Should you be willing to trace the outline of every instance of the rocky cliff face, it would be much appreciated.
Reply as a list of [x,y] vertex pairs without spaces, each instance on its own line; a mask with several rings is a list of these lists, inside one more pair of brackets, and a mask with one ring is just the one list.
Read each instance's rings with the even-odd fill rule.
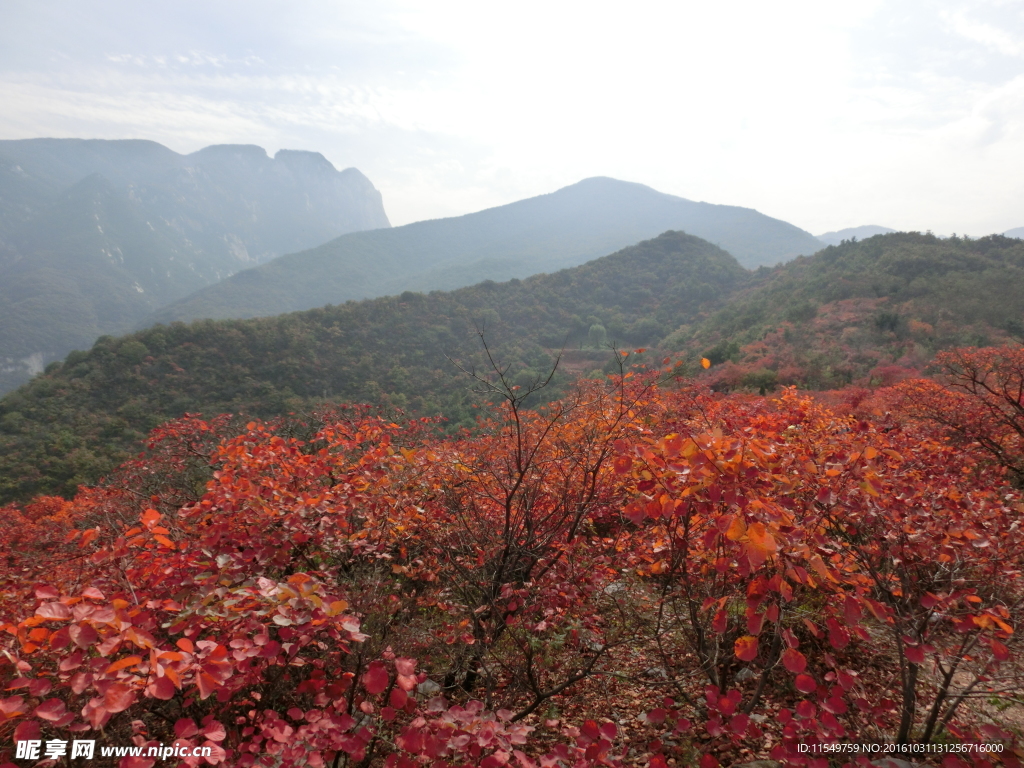
[[22,141],[0,141],[0,394],[20,384],[46,364],[77,348],[88,348],[99,335],[122,333],[160,307],[242,270],[289,252],[309,248],[349,232],[390,227],[380,194],[355,167],[339,171],[319,153],[283,149],[272,158],[260,147],[244,145],[214,146],[183,156],[153,142],[35,139]]

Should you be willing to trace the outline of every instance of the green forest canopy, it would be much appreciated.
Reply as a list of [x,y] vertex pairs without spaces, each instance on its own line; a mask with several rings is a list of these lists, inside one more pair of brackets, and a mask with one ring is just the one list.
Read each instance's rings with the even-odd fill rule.
[[[261,319],[176,323],[117,338],[103,337],[88,352],[76,352],[0,402],[0,502],[43,493],[71,494],[78,483],[92,483],[137,449],[151,427],[187,412],[273,417],[334,402],[368,402],[421,415],[445,414],[452,425],[471,425],[480,397],[450,359],[481,366],[479,330],[519,384],[548,372],[564,348],[555,395],[573,374],[599,374],[611,359],[608,348],[652,347],[652,354],[708,355],[716,364],[708,374],[715,386],[769,388],[778,382],[827,387],[868,381],[879,365],[905,363],[912,352],[920,363],[943,346],[999,342],[1020,327],[1024,311],[1024,242],[997,236],[972,241],[903,232],[831,247],[777,268],[747,272],[725,251],[682,232],[671,232],[572,269],[503,283],[486,282],[454,291],[404,294]],[[731,380],[719,376],[731,366],[738,372]]]

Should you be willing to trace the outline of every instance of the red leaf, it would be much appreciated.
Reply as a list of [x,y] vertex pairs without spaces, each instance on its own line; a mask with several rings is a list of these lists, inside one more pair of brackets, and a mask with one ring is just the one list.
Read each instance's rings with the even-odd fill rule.
[[135,692],[126,685],[120,683],[116,683],[108,687],[103,697],[103,706],[108,711],[114,713],[123,711],[127,709],[134,703],[136,696]]
[[807,662],[805,656],[799,651],[793,648],[788,648],[782,655],[782,661],[787,670],[794,674],[798,674],[804,672],[807,666]]
[[15,729],[13,736],[13,741],[19,741],[36,740],[40,739],[41,729],[40,724],[38,720],[27,720],[19,724]]
[[720,712],[724,715],[732,715],[736,710],[741,700],[741,695],[738,690],[732,689],[727,696],[723,696],[718,699],[717,705]]
[[53,620],[67,620],[72,618],[72,614],[71,610],[68,606],[58,602],[44,602],[36,609],[36,614],[44,619]]
[[838,650],[845,648],[849,644],[850,638],[849,632],[843,627],[833,618],[829,618],[826,623],[829,631],[829,641],[832,646]]
[[402,709],[408,700],[408,694],[402,688],[394,687],[389,696],[389,705],[396,709]]
[[817,711],[817,709],[813,702],[805,700],[798,703],[796,707],[796,716],[801,719],[809,719],[814,717]]
[[588,720],[583,723],[581,730],[582,734],[593,741],[600,739],[600,730],[595,720]]
[[925,659],[925,652],[923,647],[919,645],[904,645],[904,652],[907,659],[910,663],[917,664],[923,663]]
[[374,661],[368,667],[361,679],[364,687],[369,694],[374,695],[381,694],[387,688],[389,680],[388,672],[384,664],[379,661]]
[[718,610],[711,625],[713,631],[719,634],[724,634],[727,628],[727,623],[728,617],[725,610]]
[[85,649],[95,644],[99,640],[99,635],[91,625],[83,623],[70,625],[67,629],[70,640],[79,647]]
[[34,715],[38,718],[52,722],[59,720],[64,716],[66,709],[64,702],[57,698],[51,698],[37,706],[34,711]]
[[0,699],[0,713],[9,717],[14,714],[23,712],[24,699],[20,696],[12,696],[8,698]]
[[212,720],[204,725],[201,734],[211,741],[216,742],[222,742],[226,737],[226,731],[224,726],[217,720]]
[[746,730],[749,723],[749,717],[745,714],[740,713],[732,717],[729,723],[730,730],[735,734],[742,735]]
[[700,764],[700,768],[718,768],[720,764],[718,760],[713,755],[709,754],[705,754],[701,759]]
[[199,729],[193,719],[183,718],[176,721],[174,727],[176,738],[181,739],[187,739],[199,733]]
[[204,700],[210,696],[218,686],[217,681],[209,674],[205,672],[200,672],[196,677],[196,682],[199,689],[201,699]]
[[993,639],[991,642],[991,647],[996,660],[1001,662],[1010,659],[1010,652],[1007,646],[998,641]]
[[154,698],[161,700],[169,700],[173,698],[176,692],[176,688],[171,680],[167,676],[158,678],[147,687],[147,694]]
[[832,696],[824,701],[822,704],[822,708],[828,712],[833,714],[840,715],[844,714],[849,710],[844,700],[837,696]]
[[204,742],[201,746],[210,748],[211,754],[205,758],[206,761],[213,765],[223,762],[226,758],[226,751],[219,745],[208,740]]
[[797,690],[803,693],[810,693],[816,690],[817,684],[812,676],[804,674],[799,674],[795,680],[795,686]]
[[661,708],[657,708],[646,713],[645,718],[648,723],[655,725],[660,725],[665,721],[667,713],[665,709]]
[[838,673],[838,681],[843,690],[847,692],[851,690],[855,682],[855,678],[847,670],[840,670]]
[[750,613],[747,618],[747,627],[749,635],[759,635],[762,629],[763,621],[765,617],[763,613]]
[[95,730],[103,727],[110,718],[111,714],[103,705],[103,698],[96,698],[89,701],[83,709],[81,714],[90,724]]

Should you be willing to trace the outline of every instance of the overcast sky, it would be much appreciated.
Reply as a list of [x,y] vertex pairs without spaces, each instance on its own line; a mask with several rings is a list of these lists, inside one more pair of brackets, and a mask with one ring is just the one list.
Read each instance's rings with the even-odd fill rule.
[[465,213],[547,192],[596,174],[638,182],[690,199],[752,207],[814,232],[864,224],[979,235],[1024,225],[1024,3],[1019,0],[857,2],[594,2],[372,2],[3,0],[0,10],[0,138],[59,137],[148,138],[185,153],[219,142],[320,151],[338,167],[357,166],[381,190],[392,224]]

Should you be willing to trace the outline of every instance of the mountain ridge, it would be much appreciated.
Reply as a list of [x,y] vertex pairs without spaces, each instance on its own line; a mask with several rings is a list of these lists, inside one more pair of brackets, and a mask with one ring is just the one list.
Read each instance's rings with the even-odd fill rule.
[[264,316],[405,291],[450,290],[487,279],[505,280],[572,267],[672,229],[685,231],[721,246],[748,268],[781,261],[820,249],[820,242],[801,229],[748,208],[695,202],[659,192],[644,185],[602,177],[593,177],[553,192],[461,216],[416,222],[391,229],[349,234],[302,253],[288,254],[202,290],[155,313],[146,322]]
[[338,171],[319,153],[281,149],[272,160],[262,148],[251,145],[217,145],[183,156],[158,143],[142,140],[28,139],[0,142],[0,393],[21,384],[41,366],[77,348],[88,347],[100,334],[125,333],[157,308],[241,269],[287,252],[315,245],[348,231],[389,226],[380,194],[356,168]]

